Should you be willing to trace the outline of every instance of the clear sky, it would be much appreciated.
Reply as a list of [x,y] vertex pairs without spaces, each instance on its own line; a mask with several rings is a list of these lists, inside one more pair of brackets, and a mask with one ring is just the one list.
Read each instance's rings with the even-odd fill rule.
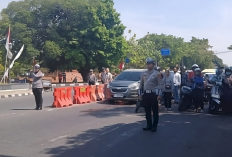
[[[232,0],[114,0],[116,9],[121,15],[121,19],[123,23],[127,28],[125,35],[129,36],[127,33],[129,29],[134,33],[137,34],[137,38],[140,38],[147,34],[147,32],[160,34],[163,33],[169,35],[169,34],[184,38],[188,42],[192,36],[199,38],[205,38],[209,39],[210,45],[213,45],[213,50],[219,52],[223,51],[227,51],[227,47],[232,44]],[[232,66],[232,53],[218,55],[218,57],[222,58],[225,64]],[[12,0],[0,0],[0,10],[5,7],[7,7],[7,4]]]

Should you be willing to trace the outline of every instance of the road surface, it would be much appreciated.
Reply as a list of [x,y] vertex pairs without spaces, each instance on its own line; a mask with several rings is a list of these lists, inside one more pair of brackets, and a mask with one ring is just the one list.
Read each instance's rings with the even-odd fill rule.
[[214,116],[203,113],[198,114],[190,113],[179,113],[175,105],[172,112],[161,111],[160,116],[160,122],[158,127],[158,131],[154,133],[142,131],[142,127],[146,125],[143,111],[137,114],[134,113],[134,105],[111,105],[104,103],[97,103],[78,105],[61,109],[55,109],[50,107],[53,100],[51,91],[50,93],[44,93],[44,109],[41,111],[30,110],[35,108],[33,96],[21,97],[5,99],[0,99],[0,157],[232,157],[232,116],[228,115],[222,115]]

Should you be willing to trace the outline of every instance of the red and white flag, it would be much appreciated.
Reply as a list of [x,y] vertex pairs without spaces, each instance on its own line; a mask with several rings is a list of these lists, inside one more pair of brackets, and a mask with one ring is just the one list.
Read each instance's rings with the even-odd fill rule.
[[119,69],[122,70],[123,70],[124,66],[124,62],[122,61],[119,66]]
[[10,59],[12,59],[12,53],[10,51],[10,45],[9,47],[10,41],[10,27],[9,25],[9,30],[8,31],[6,43],[5,47],[7,51],[7,57]]

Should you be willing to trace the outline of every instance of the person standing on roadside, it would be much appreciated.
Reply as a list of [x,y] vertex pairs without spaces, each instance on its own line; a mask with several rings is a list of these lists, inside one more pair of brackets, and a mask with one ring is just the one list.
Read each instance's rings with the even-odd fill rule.
[[109,68],[106,68],[106,74],[105,83],[107,84],[113,80],[113,76],[110,72]]
[[181,77],[179,73],[177,72],[177,68],[174,68],[174,74],[173,78],[174,88],[174,100],[177,105],[179,102],[179,90],[181,83]]
[[64,71],[62,75],[63,77],[63,83],[66,83],[66,73]]
[[97,78],[93,72],[93,71],[91,68],[90,71],[88,78],[88,84],[91,85],[96,85],[97,81]]
[[32,90],[35,97],[36,105],[35,111],[36,110],[42,110],[43,99],[42,97],[43,85],[42,78],[44,75],[40,70],[40,65],[36,64],[34,68],[34,71],[31,71],[31,77],[33,78],[32,85]]
[[186,68],[184,65],[181,69],[181,86],[187,86],[188,84],[188,74],[186,72]]
[[106,76],[106,71],[104,67],[103,66],[102,71],[100,75],[101,80],[102,84],[105,84]]
[[[147,125],[145,128],[142,129],[145,131],[150,130],[153,132],[157,131],[157,127],[159,119],[158,106],[158,100],[160,100],[162,95],[162,81],[161,77],[160,72],[154,69],[155,65],[155,61],[151,58],[147,58],[146,61],[147,66],[147,70],[141,74],[140,85],[138,93],[139,94],[139,98],[141,101],[141,106],[145,108]],[[153,119],[152,121],[151,110],[153,113]]]
[[59,83],[62,83],[62,77],[63,77],[62,73],[59,73],[58,75]]
[[163,89],[164,101],[166,111],[167,110],[171,110],[171,99],[172,95],[173,83],[173,79],[171,75],[170,74],[170,70],[168,69],[165,70],[165,75],[163,79],[163,86],[164,84]]

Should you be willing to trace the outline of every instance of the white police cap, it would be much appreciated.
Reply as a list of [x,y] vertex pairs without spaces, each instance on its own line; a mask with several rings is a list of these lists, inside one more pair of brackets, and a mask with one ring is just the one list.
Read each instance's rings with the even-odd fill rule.
[[35,67],[35,69],[40,69],[40,65],[38,64],[36,64]]

